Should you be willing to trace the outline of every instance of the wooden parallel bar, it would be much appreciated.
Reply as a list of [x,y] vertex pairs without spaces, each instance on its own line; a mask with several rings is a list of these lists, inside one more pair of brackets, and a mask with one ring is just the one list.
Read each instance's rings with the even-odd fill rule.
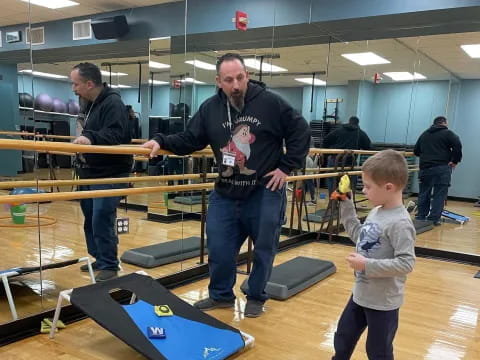
[[[311,172],[321,172],[338,170],[338,168],[336,169],[333,167],[325,167],[323,168],[307,168],[306,167],[305,172],[313,173]],[[416,169],[418,166],[418,164],[414,164],[416,165],[408,165],[408,168],[411,169]],[[362,167],[360,166],[356,166],[352,169],[355,170],[361,170]],[[350,167],[349,169],[351,169]]]
[[[76,156],[77,153],[64,152],[60,151],[44,151],[40,150],[37,152],[42,153],[56,155],[72,156]],[[139,161],[148,162],[151,158],[147,156],[142,156],[134,155],[134,161]],[[185,158],[191,156],[189,155],[181,156],[175,155],[166,155],[173,158]],[[201,157],[199,156],[193,155],[195,156],[193,157]],[[209,157],[213,156],[213,154],[208,156]],[[127,146],[129,145],[124,145]]]
[[[187,174],[183,175],[167,175],[151,176],[133,177],[111,178],[84,179],[68,180],[42,180],[34,181],[36,180],[20,181],[10,181],[0,182],[0,189],[8,189],[16,187],[39,187],[39,188],[55,186],[95,185],[102,184],[130,183],[141,182],[169,181],[188,180],[200,179],[203,176],[200,174]],[[210,179],[218,177],[218,173],[208,173],[206,177]]]
[[[41,151],[45,152],[54,151],[59,151],[71,153],[96,153],[115,154],[148,155],[151,151],[148,149],[139,147],[123,146],[108,146],[86,145],[81,145],[63,142],[50,142],[44,141],[22,140],[0,139],[0,149],[27,150]],[[162,151],[162,154],[168,152]]]
[[[162,192],[183,191],[213,189],[215,183],[201,183],[199,184],[178,185],[168,186],[162,186],[135,188],[90,191],[50,193],[26,195],[8,195],[0,196],[0,204],[24,203],[70,200],[89,198],[109,197],[118,196],[122,196]],[[345,172],[340,172],[319,174],[307,175],[288,176],[285,180],[290,182],[311,179],[334,177],[342,175],[361,175],[361,171],[349,171]],[[126,183],[128,178],[124,178]],[[409,170],[414,171],[419,169]]]
[[40,153],[44,153],[53,155],[57,155],[72,156],[76,156],[76,153],[65,152],[61,151],[46,151],[48,152],[41,151],[37,151]]
[[169,186],[164,185],[151,187],[133,188],[107,190],[85,191],[49,193],[26,195],[10,195],[0,196],[0,204],[17,204],[53,201],[57,201],[74,200],[90,198],[108,197],[132,195],[144,194],[161,192],[184,191],[210,189],[214,187],[214,183],[202,183],[198,184],[179,185]]
[[[179,185],[169,186],[160,186],[135,188],[89,191],[65,192],[23,195],[8,195],[0,196],[0,204],[25,203],[52,201],[74,200],[79,199],[106,197],[121,196],[143,194],[161,192],[184,191],[211,189],[214,187],[214,183],[202,183],[198,184]],[[337,176],[341,174],[347,174],[356,175],[361,174],[361,170],[360,171],[352,172],[308,175],[294,176],[287,177],[287,181],[292,181],[308,179],[321,178]]]
[[[0,139],[0,149],[7,149],[30,150],[57,151],[91,153],[122,154],[143,155],[149,155],[149,150],[140,147],[134,144],[130,144],[115,146],[81,145],[65,143],[45,142],[41,142],[42,145],[33,145],[40,142],[29,140],[22,140]],[[326,149],[316,148],[310,148],[309,154],[337,154],[346,152],[350,152],[354,154],[368,154],[373,155],[379,151],[367,150]],[[192,153],[191,156],[196,157],[209,155],[213,155],[210,146],[202,150]],[[159,155],[175,155],[170,152],[164,150],[160,150]],[[407,156],[413,156],[413,152],[400,152]],[[134,139],[136,143],[141,143],[145,139]],[[127,151],[127,148],[136,149],[134,152]],[[47,136],[60,136],[58,135],[44,135],[38,134],[44,137]],[[16,135],[23,135],[31,133],[19,133]],[[74,146],[80,146],[83,148],[74,148]],[[17,141],[21,141],[21,145],[16,143]],[[88,146],[92,146],[92,148],[84,149]],[[117,150],[109,150],[113,148]],[[1,134],[7,132],[0,132]]]
[[[28,136],[47,139],[54,139],[73,140],[77,137],[75,136],[64,135],[42,134],[29,132],[9,131],[0,131],[0,135],[15,136]],[[132,139],[132,143],[137,144],[142,144],[148,141],[148,139]]]
[[[347,152],[355,154],[358,154],[373,155],[379,152],[380,151],[370,150],[359,150],[337,149],[329,149],[311,148],[309,152],[311,154],[338,154]],[[403,156],[414,156],[413,152],[402,151],[398,151],[403,154],[405,155]]]
[[[53,151],[59,151],[71,153],[94,153],[115,154],[138,155],[149,155],[151,151],[147,148],[143,148],[137,145],[117,145],[111,146],[89,145],[82,145],[63,142],[36,141],[30,140],[22,140],[0,139],[0,149],[23,150],[33,150],[46,152]],[[208,155],[212,152],[208,150],[204,150],[193,153],[192,155],[200,156]],[[164,150],[160,150],[157,155],[172,155],[172,153]]]
[[0,135],[15,136],[24,136],[40,138],[47,139],[57,139],[72,140],[76,138],[75,136],[62,135],[42,134],[30,132],[9,131],[0,131]]

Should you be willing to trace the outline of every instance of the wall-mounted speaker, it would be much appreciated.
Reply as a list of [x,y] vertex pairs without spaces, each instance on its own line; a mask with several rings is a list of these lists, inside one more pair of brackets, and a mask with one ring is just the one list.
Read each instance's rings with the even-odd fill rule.
[[126,19],[127,18],[123,15],[118,16],[93,20],[91,21],[91,25],[95,38],[100,40],[120,38],[129,32],[129,26]]

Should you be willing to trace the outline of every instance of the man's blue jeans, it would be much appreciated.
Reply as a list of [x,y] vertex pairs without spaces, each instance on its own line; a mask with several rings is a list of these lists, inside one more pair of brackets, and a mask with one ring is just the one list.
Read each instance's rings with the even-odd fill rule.
[[256,189],[246,200],[234,200],[223,196],[214,191],[210,195],[206,227],[210,277],[209,292],[210,298],[219,301],[228,301],[234,299],[233,287],[236,281],[236,262],[239,251],[247,236],[251,236],[254,245],[253,266],[248,282],[248,288],[247,299],[253,299],[264,302],[268,297],[264,290],[270,277],[274,259],[278,246],[281,226],[284,222],[286,200],[285,187],[280,190],[271,191],[262,186]]
[[313,179],[306,179],[308,180],[304,180],[304,187],[305,197],[307,190],[310,194],[310,197],[311,201],[315,203],[316,201],[316,191],[314,181]]
[[419,170],[419,184],[418,209],[416,218],[420,220],[427,220],[432,221],[435,223],[439,222],[444,206],[445,201],[447,197],[451,179],[451,167],[448,165],[441,165],[425,169]]
[[[82,199],[80,203],[84,218],[84,230],[88,252],[91,256],[95,258],[98,269],[103,270],[112,270],[117,271],[119,263],[118,258],[118,237],[115,230],[116,215],[116,211],[121,199],[120,197],[106,197],[104,198],[96,198]],[[79,191],[98,190],[108,190],[122,188],[126,188],[128,184],[102,184],[100,185],[83,185],[79,186]]]

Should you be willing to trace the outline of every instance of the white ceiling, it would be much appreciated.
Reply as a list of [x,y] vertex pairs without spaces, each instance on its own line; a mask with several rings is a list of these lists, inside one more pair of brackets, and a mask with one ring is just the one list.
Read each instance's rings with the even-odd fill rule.
[[[229,50],[238,52],[245,56],[257,56],[275,54],[280,56],[272,60],[273,64],[288,69],[288,73],[284,73],[280,75],[263,74],[263,79],[270,87],[283,87],[302,86],[300,82],[295,82],[294,77],[311,77],[313,72],[319,72],[328,70],[328,75],[316,75],[316,77],[326,81],[331,85],[340,85],[345,84],[350,80],[365,80],[372,81],[375,73],[395,72],[404,71],[412,73],[416,72],[426,76],[428,80],[448,80],[454,77],[465,79],[471,79],[480,78],[480,59],[471,59],[459,46],[463,44],[469,44],[480,43],[480,33],[464,33],[429,36],[410,38],[373,40],[344,43],[335,43],[330,46],[330,55],[328,44],[311,45],[276,48]],[[193,69],[190,65],[183,64],[182,58],[194,58],[215,64],[215,58],[228,51],[219,52],[186,53],[187,55],[173,55],[171,58],[177,73],[188,72],[192,73]],[[367,51],[375,53],[390,61],[390,64],[363,66],[358,65],[341,56],[341,54],[363,52]],[[215,73],[211,71],[195,69],[195,77],[203,82],[213,83]],[[382,82],[392,82],[387,76],[382,75]],[[258,78],[258,71],[253,71],[252,78]],[[307,73],[307,75],[292,75],[292,73]],[[263,61],[270,62],[267,58]]]
[[31,23],[35,23],[51,21],[87,15],[139,7],[154,5],[172,2],[181,1],[183,0],[75,0],[79,5],[54,10],[24,2],[20,0],[0,0],[0,27],[10,25],[28,23],[30,14]]
[[[316,75],[316,77],[325,80],[331,85],[345,84],[350,80],[365,80],[372,81],[374,74],[395,71],[417,72],[427,77],[427,80],[447,80],[455,76],[464,79],[480,78],[480,59],[471,59],[459,46],[463,44],[480,43],[480,33],[464,33],[408,38],[365,41],[332,44],[330,48],[330,56],[327,60],[328,50],[327,44],[274,48],[273,53],[281,56],[273,60],[273,64],[289,69],[288,73],[277,76],[265,73],[262,80],[272,87],[284,87],[305,86],[293,79],[299,76],[291,73],[308,73],[300,77],[311,77],[312,72],[326,71],[328,62],[328,80],[326,75]],[[158,56],[152,55],[150,60],[171,64],[171,69],[154,75],[156,80],[171,81],[183,74],[214,85],[215,72],[199,69],[184,63],[185,60],[197,59],[214,64],[217,57],[228,51],[235,51],[235,48],[223,51],[180,54]],[[128,76],[113,79],[113,83],[135,86],[138,82],[138,61],[148,62],[148,53],[141,56],[122,58],[93,60],[98,65],[104,62],[114,63],[123,62],[132,62],[132,65],[113,65],[112,72],[126,72]],[[360,66],[344,58],[340,54],[371,51],[389,60],[391,64]],[[59,74],[68,75],[74,63],[60,61],[56,63],[42,64],[34,64],[34,70]],[[258,56],[272,54],[272,48],[263,49],[243,49],[237,51],[245,56]],[[151,43],[151,49],[168,52],[170,40],[156,40]],[[142,68],[143,82],[148,78],[148,68]],[[251,70],[251,78],[258,79],[258,71]],[[19,69],[30,68],[30,64],[20,64]],[[387,77],[382,75],[382,82],[392,81]],[[269,58],[263,61],[270,62]]]
[[[157,56],[152,53],[151,60],[172,64],[171,70],[154,75],[156,80],[170,81],[184,74],[210,84],[214,84],[215,72],[199,69],[184,63],[185,60],[199,59],[214,64],[217,57],[228,51],[236,51],[246,56],[256,56],[267,55],[264,61],[269,62],[268,55],[273,53],[280,56],[273,59],[273,64],[288,69],[288,73],[279,75],[264,74],[262,80],[272,87],[305,86],[293,79],[299,76],[292,73],[307,73],[301,77],[311,77],[311,72],[320,72],[328,70],[328,76],[317,74],[316,77],[325,80],[331,85],[345,84],[350,80],[373,80],[374,74],[395,71],[421,72],[429,80],[446,80],[454,76],[464,79],[480,78],[480,59],[472,59],[461,49],[459,45],[480,43],[480,33],[461,33],[407,38],[360,41],[345,43],[333,43],[330,47],[326,44],[273,48],[211,51],[205,52]],[[57,10],[31,5],[30,10],[33,22],[55,20],[89,14],[177,1],[181,0],[76,0],[80,5]],[[28,17],[29,5],[21,0],[1,0],[0,26],[9,23],[25,22]],[[360,66],[344,58],[340,54],[371,51],[389,60],[391,64]],[[112,72],[122,71],[130,75],[112,81],[131,86],[138,84],[138,65],[113,65]],[[46,64],[34,64],[34,70],[68,75],[74,63],[61,62],[60,57],[58,62]],[[140,61],[148,62],[148,54],[134,54],[128,58],[94,60],[99,65],[103,62],[116,63],[130,61],[136,63]],[[170,45],[169,41],[153,41],[151,48],[168,53]],[[148,77],[148,69],[144,67],[142,76],[144,83]],[[258,72],[250,68],[252,78],[257,79]],[[30,64],[22,64],[19,69],[30,68]],[[383,82],[391,81],[388,77],[383,76]]]
[[480,59],[474,59],[468,56],[459,46],[466,44],[480,44],[480,32],[470,32],[468,33],[458,33],[439,35],[435,35],[418,38],[405,38],[399,39],[412,48],[418,47],[420,51],[436,61],[448,69],[461,79],[480,79]]

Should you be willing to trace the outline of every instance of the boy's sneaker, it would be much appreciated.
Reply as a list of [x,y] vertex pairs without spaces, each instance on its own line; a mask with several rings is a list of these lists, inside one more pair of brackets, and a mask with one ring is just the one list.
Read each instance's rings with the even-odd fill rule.
[[262,315],[263,311],[264,302],[256,300],[248,299],[244,310],[244,316],[247,317],[253,318],[258,317]]
[[235,300],[233,299],[229,301],[219,301],[209,298],[205,298],[207,299],[200,300],[194,303],[193,306],[198,309],[204,311],[212,310],[218,308],[229,308],[234,306]]

